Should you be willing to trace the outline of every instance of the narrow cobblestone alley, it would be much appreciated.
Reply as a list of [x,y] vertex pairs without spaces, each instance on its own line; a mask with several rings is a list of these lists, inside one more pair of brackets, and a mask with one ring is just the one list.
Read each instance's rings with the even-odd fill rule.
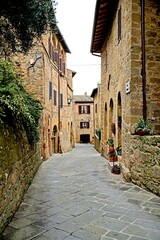
[[160,240],[160,198],[151,193],[146,191],[131,183],[126,183],[120,175],[114,175],[108,170],[107,161],[97,153],[93,146],[88,144],[76,144],[76,148],[67,153],[54,155],[42,164],[29,189],[25,196],[24,200],[15,216],[3,234],[0,239],[7,240],[59,240],[63,239],[68,240],[96,240],[119,239],[124,240],[128,239],[133,240],[146,240],[144,239],[156,240]]

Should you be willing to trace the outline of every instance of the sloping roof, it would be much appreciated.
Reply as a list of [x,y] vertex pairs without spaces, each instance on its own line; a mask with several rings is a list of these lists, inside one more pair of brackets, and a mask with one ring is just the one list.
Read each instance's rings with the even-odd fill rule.
[[57,30],[57,33],[55,34],[61,43],[64,49],[67,53],[71,53],[71,52],[68,46],[67,47],[67,43],[66,43],[64,38],[59,28],[57,27],[59,26],[56,26]]
[[73,101],[76,102],[93,102],[93,98],[87,95],[74,95],[73,97]]
[[98,88],[94,88],[91,94],[91,96],[93,99],[98,90]]
[[111,26],[115,11],[117,7],[118,0],[97,0],[95,11],[94,21],[92,35],[91,46],[91,50],[90,48],[91,53],[100,53],[104,42],[110,30]]

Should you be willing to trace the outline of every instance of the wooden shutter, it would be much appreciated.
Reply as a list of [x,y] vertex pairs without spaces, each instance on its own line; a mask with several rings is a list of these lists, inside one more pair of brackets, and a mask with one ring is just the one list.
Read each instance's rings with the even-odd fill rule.
[[81,108],[81,106],[77,106],[79,107],[79,114],[81,114],[82,113]]
[[59,68],[62,72],[62,58],[60,56],[59,61]]
[[121,6],[118,12],[118,44],[120,42],[121,38]]
[[63,106],[63,94],[60,94],[60,108],[64,107]]
[[49,99],[53,98],[52,97],[52,83],[53,82],[49,81]]
[[58,105],[57,104],[57,93],[55,89],[54,91],[54,106]]
[[87,105],[87,114],[90,114],[90,105]]
[[55,52],[55,60],[57,63],[58,65],[58,52]]
[[63,62],[63,72],[65,76],[65,71],[66,67],[65,66],[65,62]]
[[49,55],[51,59],[51,45],[50,38],[48,42],[49,48]]

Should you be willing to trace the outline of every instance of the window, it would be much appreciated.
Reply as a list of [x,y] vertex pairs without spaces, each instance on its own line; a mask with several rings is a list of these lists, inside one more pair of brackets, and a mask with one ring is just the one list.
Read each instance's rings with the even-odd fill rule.
[[54,91],[54,106],[58,105],[57,104],[57,93],[55,89]]
[[60,56],[59,61],[59,68],[61,72],[62,70],[62,58]]
[[63,62],[63,72],[65,76],[65,71],[66,73],[65,68],[66,70],[65,62]]
[[120,42],[121,38],[121,6],[118,12],[118,44]]
[[63,94],[60,94],[60,108],[64,107],[63,106]]
[[89,122],[80,122],[80,126],[81,130],[83,128],[89,128]]
[[79,108],[79,114],[90,114],[90,105],[80,105]]
[[95,104],[95,113],[97,113],[97,104]]
[[105,64],[106,66],[105,67],[107,72],[108,64],[108,54],[106,50],[106,63]]
[[49,99],[53,98],[52,97],[52,83],[53,82],[49,81]]

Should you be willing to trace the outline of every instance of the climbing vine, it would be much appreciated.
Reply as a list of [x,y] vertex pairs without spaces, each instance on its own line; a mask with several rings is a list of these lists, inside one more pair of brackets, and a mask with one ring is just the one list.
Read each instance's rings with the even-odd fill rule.
[[32,145],[39,140],[39,131],[38,124],[41,114],[42,108],[40,102],[32,97],[32,95],[28,94],[25,89],[20,78],[14,68],[12,62],[0,60],[0,121],[12,126],[16,130],[21,131],[25,130],[28,138],[29,143]]

